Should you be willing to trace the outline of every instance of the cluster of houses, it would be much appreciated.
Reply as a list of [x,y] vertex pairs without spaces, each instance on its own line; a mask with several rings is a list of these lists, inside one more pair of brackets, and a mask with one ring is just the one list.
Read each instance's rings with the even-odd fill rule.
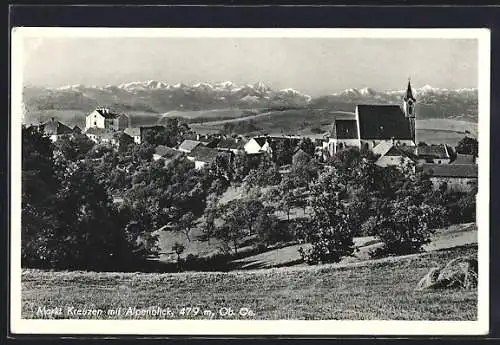
[[[357,105],[352,119],[335,119],[332,124],[331,131],[322,138],[313,140],[315,147],[315,154],[320,161],[334,155],[341,150],[352,147],[370,150],[378,156],[376,164],[383,167],[396,166],[406,162],[413,162],[421,166],[424,172],[430,175],[435,189],[440,188],[445,182],[448,189],[464,191],[473,189],[477,185],[478,171],[475,156],[456,154],[451,147],[444,145],[417,145],[415,125],[416,109],[416,100],[413,95],[411,86],[409,81],[402,105]],[[273,153],[273,148],[281,141],[287,141],[292,147],[296,147],[302,138],[298,136],[288,135],[262,135],[249,138],[241,136],[233,137],[222,135],[206,135],[192,134],[184,137],[184,141],[174,148],[161,145],[156,147],[153,159],[164,159],[166,165],[176,157],[183,154],[195,163],[195,168],[200,169],[211,164],[220,157],[230,160],[235,154],[260,155]],[[153,126],[131,127],[129,117],[125,114],[117,113],[107,108],[99,107],[86,117],[86,125],[83,133],[97,143],[107,143],[119,146],[119,137],[125,135],[132,142],[139,144],[143,141],[145,132],[162,126]],[[78,127],[72,129],[53,119],[40,127],[55,141],[61,136],[82,132]],[[297,149],[294,154],[305,154]]]

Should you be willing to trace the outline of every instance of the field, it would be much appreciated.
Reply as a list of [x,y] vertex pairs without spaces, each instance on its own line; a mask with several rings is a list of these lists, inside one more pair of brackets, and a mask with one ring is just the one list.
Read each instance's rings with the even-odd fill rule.
[[[56,272],[33,270],[22,270],[22,318],[42,318],[36,313],[39,307],[55,307],[96,308],[104,310],[120,307],[125,310],[131,306],[141,309],[159,307],[172,309],[172,318],[197,319],[208,318],[202,314],[186,316],[179,315],[182,307],[197,307],[204,311],[212,310],[211,318],[222,318],[215,312],[222,307],[229,307],[238,310],[243,307],[251,309],[255,314],[252,319],[343,319],[370,320],[475,320],[477,316],[477,290],[447,290],[415,292],[414,288],[421,277],[437,264],[443,264],[459,255],[477,255],[477,247],[473,245],[446,250],[436,251],[423,254],[369,261],[357,264],[283,268],[223,273],[188,273],[166,274],[69,272]],[[141,316],[109,316],[104,313],[93,318],[154,318],[148,314]],[[80,316],[69,316],[63,313],[55,318],[85,318]],[[248,318],[236,314],[233,318]]]

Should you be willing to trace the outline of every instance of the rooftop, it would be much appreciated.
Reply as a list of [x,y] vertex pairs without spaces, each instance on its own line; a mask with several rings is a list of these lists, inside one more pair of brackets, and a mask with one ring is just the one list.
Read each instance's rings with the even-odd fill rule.
[[116,118],[121,115],[125,115],[123,114],[117,113],[110,109],[105,107],[97,107],[95,111],[97,112],[105,118],[108,119],[112,119]]
[[43,131],[46,135],[60,135],[69,134],[73,133],[73,130],[59,121],[56,121],[53,119],[47,122],[46,122],[40,126]]
[[411,140],[412,138],[408,119],[404,115],[403,111],[399,105],[358,105],[357,109],[359,117],[359,121],[360,139],[369,139],[388,140],[392,138],[402,140]]
[[155,154],[159,155],[159,156],[168,158],[172,158],[178,155],[183,154],[177,150],[174,149],[164,145],[160,145],[155,148]]
[[335,120],[332,127],[332,137],[338,139],[358,139],[357,125],[356,120]]
[[423,157],[442,158],[449,158],[449,155],[447,149],[445,145],[429,145],[427,146],[419,146],[416,148],[416,152],[419,157]]
[[124,133],[128,135],[133,137],[136,136],[140,136],[141,132],[139,127],[129,127],[124,130]]
[[203,144],[199,141],[192,140],[186,139],[188,140],[184,140],[179,146],[178,149],[183,151],[190,152],[195,148],[198,146],[200,146]]
[[197,161],[201,161],[206,163],[210,163],[215,160],[218,155],[219,155],[219,151],[217,149],[209,148],[205,146],[201,145],[200,145],[198,146],[197,146],[191,151],[189,155],[192,157]]

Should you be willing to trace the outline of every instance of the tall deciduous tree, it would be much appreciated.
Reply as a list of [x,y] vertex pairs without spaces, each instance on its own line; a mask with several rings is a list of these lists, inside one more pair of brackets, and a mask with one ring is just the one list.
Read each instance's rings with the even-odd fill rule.
[[310,224],[312,228],[307,239],[311,244],[313,248],[307,249],[301,248],[299,252],[305,261],[312,264],[330,262],[336,262],[341,261],[342,257],[351,255],[354,252],[352,220],[346,204],[348,195],[346,179],[339,177],[343,173],[333,168],[332,170],[324,173],[319,177],[318,181],[311,186],[311,193],[310,206],[313,211],[313,218]]

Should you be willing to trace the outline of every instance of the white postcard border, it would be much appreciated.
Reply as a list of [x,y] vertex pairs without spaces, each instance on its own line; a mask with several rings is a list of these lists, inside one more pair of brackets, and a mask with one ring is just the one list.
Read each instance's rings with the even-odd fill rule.
[[[70,334],[193,335],[398,335],[478,335],[487,334],[489,330],[489,237],[490,179],[489,175],[490,137],[490,31],[486,29],[266,29],[128,28],[60,28],[20,27],[12,29],[11,44],[11,95],[10,160],[11,164],[10,205],[11,209],[10,250],[10,332],[17,334]],[[479,111],[478,131],[480,155],[478,159],[479,181],[477,211],[479,268],[477,321],[386,321],[336,320],[305,321],[287,320],[134,320],[35,320],[21,319],[21,147],[23,58],[22,40],[27,37],[128,37],[313,37],[360,38],[424,38],[447,39],[479,39],[478,77]]]

